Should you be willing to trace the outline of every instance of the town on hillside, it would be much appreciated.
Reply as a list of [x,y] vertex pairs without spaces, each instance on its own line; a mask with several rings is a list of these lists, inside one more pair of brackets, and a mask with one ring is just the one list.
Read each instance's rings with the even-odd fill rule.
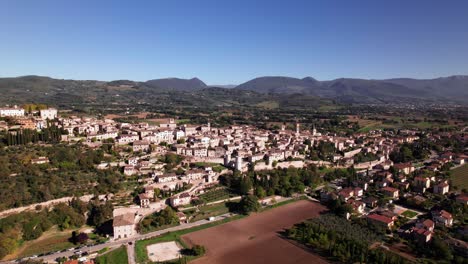
[[[407,262],[419,257],[430,258],[446,257],[463,264],[468,256],[468,233],[467,150],[468,135],[462,130],[458,131],[407,129],[395,130],[372,130],[347,134],[332,132],[317,126],[304,130],[300,122],[284,123],[274,129],[243,125],[216,126],[210,123],[194,124],[170,116],[149,121],[125,122],[101,116],[78,115],[69,111],[36,105],[0,108],[1,153],[0,158],[1,197],[0,246],[9,243],[1,253],[2,260],[37,259],[52,263],[95,263],[107,251],[117,252],[124,247],[139,247],[142,242],[170,231],[174,232],[237,217],[293,200],[304,199],[324,205],[336,221],[344,221],[351,226],[357,225],[381,236],[372,241],[372,248],[382,248]],[[24,241],[33,249],[48,235],[63,234],[73,229],[72,236],[52,247],[29,251],[16,241]],[[142,250],[148,254],[136,260],[165,261],[182,257],[181,253],[164,258],[158,248]],[[195,245],[187,255],[195,256],[204,254],[203,245]],[[291,230],[290,237],[296,239]]]

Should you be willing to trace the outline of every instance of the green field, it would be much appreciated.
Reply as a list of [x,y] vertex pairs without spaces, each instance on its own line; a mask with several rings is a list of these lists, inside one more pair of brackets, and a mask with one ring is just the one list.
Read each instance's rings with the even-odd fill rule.
[[111,251],[107,253],[96,258],[96,263],[99,264],[126,264],[128,263],[128,259],[127,250],[125,246],[122,246],[119,248]]
[[468,190],[468,164],[464,164],[464,165],[452,170],[451,173],[451,181],[453,186],[457,186],[459,190],[466,189]]
[[416,212],[410,210],[406,210],[406,211],[402,213],[402,215],[408,218],[412,218],[418,215]]
[[20,250],[17,257],[24,257],[38,254],[47,252],[58,251],[76,246],[67,240],[71,237],[71,232],[64,233],[60,232],[55,233],[55,230],[54,233],[49,233],[40,238],[39,239],[27,242],[24,246],[24,250]]
[[229,208],[226,205],[226,203],[218,203],[220,204],[216,204],[199,207],[199,211],[194,213],[194,209],[188,211],[192,211],[192,213],[186,213],[191,215],[192,217],[189,222],[195,222],[200,220],[209,218],[209,217],[221,215],[229,212]]

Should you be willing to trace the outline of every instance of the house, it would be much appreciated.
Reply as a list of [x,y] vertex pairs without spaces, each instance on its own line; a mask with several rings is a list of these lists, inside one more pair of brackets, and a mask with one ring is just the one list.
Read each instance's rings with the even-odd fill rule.
[[351,188],[345,188],[343,189],[338,193],[339,197],[345,201],[349,201],[347,200],[354,196],[354,190]]
[[152,186],[148,186],[144,187],[145,194],[151,199],[153,199],[154,195],[154,187]]
[[125,134],[118,136],[116,140],[117,144],[122,145],[123,145],[127,144],[132,143],[139,140],[139,136],[137,135]]
[[204,174],[205,176],[205,171],[202,169],[192,169],[184,172],[184,175],[186,175],[182,177],[186,180],[194,180],[203,178]]
[[410,164],[412,163],[396,163],[398,164],[394,164],[394,168],[399,172],[406,174],[409,174],[415,170],[415,168]]
[[138,195],[140,203],[141,208],[148,208],[150,204],[150,198],[152,198],[145,193],[142,193]]
[[367,197],[362,200],[365,204],[367,207],[371,208],[375,208],[377,206],[378,200],[377,198],[373,197]]
[[433,221],[429,219],[427,219],[423,221],[419,221],[416,223],[416,227],[418,228],[425,229],[430,231],[434,231],[434,229],[435,225]]
[[174,196],[170,198],[170,202],[171,206],[176,207],[183,205],[185,205],[190,204],[191,200],[191,196],[190,194],[185,192],[179,195]]
[[433,219],[436,224],[441,225],[448,227],[452,226],[453,222],[453,218],[451,214],[448,212],[444,210],[431,211]]
[[49,163],[49,159],[46,157],[40,157],[36,159],[31,159],[31,164],[44,164]]
[[157,182],[162,183],[176,181],[178,177],[177,176],[175,173],[166,173],[166,174],[155,177],[157,178]]
[[465,194],[458,195],[456,198],[456,202],[466,205],[468,205],[468,194],[464,193]]
[[134,141],[132,147],[133,151],[136,152],[140,151],[145,152],[149,150],[150,149],[150,145],[148,141],[141,141],[137,140],[139,141]]
[[114,217],[113,222],[114,238],[118,239],[121,238],[125,238],[134,236],[136,234],[134,220],[135,222],[135,215],[132,213],[128,213],[120,215]]
[[395,188],[391,187],[385,187],[381,189],[381,190],[385,196],[390,197],[395,199],[399,197],[399,190]]
[[430,186],[430,180],[429,178],[425,178],[419,176],[414,178],[414,185],[417,187],[429,188]]
[[391,218],[377,214],[369,214],[367,217],[368,222],[390,229],[394,224],[394,220]]
[[353,199],[349,199],[347,202],[347,204],[351,205],[354,211],[360,214],[364,213],[365,203]]
[[188,221],[188,219],[186,215],[182,212],[177,212],[177,215],[179,219],[179,221],[182,225],[182,223],[187,223]]
[[439,194],[443,194],[441,195],[448,193],[449,191],[449,184],[445,182],[441,182],[443,183],[440,183],[436,185],[435,185],[433,189],[434,193]]
[[363,189],[359,187],[357,187],[353,189],[354,193],[354,196],[359,197],[361,197],[363,194]]
[[53,108],[48,108],[50,109],[44,109],[40,110],[40,115],[41,119],[47,119],[52,120],[56,118],[57,118],[57,109]]
[[418,243],[423,244],[427,243],[431,240],[433,232],[423,228],[413,227],[412,230],[413,237]]
[[129,176],[133,175],[137,173],[137,171],[134,166],[128,165],[129,166],[125,166],[124,169],[124,175]]
[[0,108],[0,116],[3,117],[7,117],[5,116],[12,117],[21,117],[25,115],[25,113],[24,109],[20,108],[19,108],[16,106],[12,107],[14,108]]

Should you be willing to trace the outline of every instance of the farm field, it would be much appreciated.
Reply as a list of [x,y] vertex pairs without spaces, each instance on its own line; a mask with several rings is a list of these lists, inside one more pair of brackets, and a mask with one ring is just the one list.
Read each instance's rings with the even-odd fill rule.
[[296,223],[319,216],[320,212],[326,210],[322,205],[305,200],[301,200],[275,208],[235,221],[214,227],[186,234],[181,237],[184,243],[188,245],[192,245],[197,244],[205,246],[207,253],[202,257],[191,262],[195,264],[200,263],[227,263],[298,263],[328,263],[326,260],[319,256],[296,246],[290,242],[280,237],[277,233],[285,229],[290,227]]
[[194,217],[190,219],[190,222],[194,222],[211,217],[212,216],[216,216],[224,214],[229,212],[229,208],[227,207],[226,203],[218,203],[220,204],[216,204],[204,206],[200,207],[198,212],[189,213],[189,215],[193,216]]
[[454,169],[451,172],[451,180],[453,185],[458,187],[459,190],[466,189],[468,189],[468,164],[464,164],[464,165]]
[[200,195],[199,198],[205,202],[206,203],[222,200],[227,199],[232,197],[237,196],[237,195],[231,192],[227,189],[223,187],[221,188],[219,188],[207,191],[207,192]]

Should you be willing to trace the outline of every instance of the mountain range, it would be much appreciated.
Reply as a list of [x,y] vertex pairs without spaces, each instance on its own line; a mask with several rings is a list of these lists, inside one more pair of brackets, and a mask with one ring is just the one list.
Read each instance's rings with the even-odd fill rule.
[[329,81],[319,81],[311,77],[307,77],[302,79],[296,78],[276,76],[259,77],[239,85],[234,89],[254,91],[264,93],[295,94],[295,93],[313,95],[320,97],[334,99],[338,101],[352,103],[364,103],[393,102],[402,99],[415,99],[430,100],[442,102],[457,102],[466,104],[468,101],[468,76],[454,76],[431,79],[412,79],[408,78],[377,80],[342,78]]
[[252,96],[265,99],[279,101],[286,103],[288,98],[293,98],[295,103],[302,95],[314,101],[321,98],[341,103],[372,104],[379,103],[420,102],[454,103],[468,105],[468,76],[454,76],[431,79],[420,79],[400,78],[381,80],[344,78],[326,81],[319,81],[311,77],[297,78],[278,76],[269,76],[256,78],[236,86],[228,85],[214,87],[206,84],[198,78],[187,79],[171,78],[157,79],[141,82],[126,80],[105,81],[85,80],[67,80],[36,76],[28,76],[9,78],[0,78],[0,104],[43,102],[65,105],[71,102],[101,102],[111,98],[113,103],[126,102],[138,102],[154,98],[160,99],[169,94],[171,98],[184,98],[185,103],[203,98],[212,103],[218,100],[245,100]]

